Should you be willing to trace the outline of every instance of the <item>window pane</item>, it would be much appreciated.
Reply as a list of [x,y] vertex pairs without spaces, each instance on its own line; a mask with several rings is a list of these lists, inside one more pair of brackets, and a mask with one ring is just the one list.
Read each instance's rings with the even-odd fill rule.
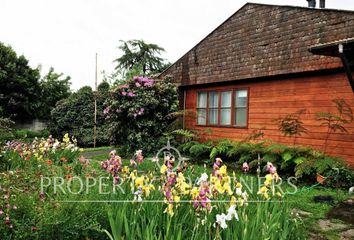
[[209,95],[209,108],[218,108],[218,93],[216,92],[210,92]]
[[221,107],[226,107],[224,108],[231,107],[231,100],[232,92],[230,91],[226,92],[222,92],[221,95]]
[[231,123],[231,109],[221,109],[220,112],[221,116],[220,114],[220,124],[223,125],[230,125]]
[[207,106],[207,93],[205,92],[199,92],[198,94],[197,107],[200,108],[206,108]]
[[247,90],[238,90],[236,91],[235,106],[238,107],[247,107]]
[[206,125],[206,109],[199,109],[197,113],[197,124],[202,125]]
[[214,125],[218,124],[218,109],[209,109],[209,124]]
[[247,126],[247,109],[243,109],[245,108],[241,109],[236,109],[235,120],[236,118],[235,122],[236,121],[235,125],[239,127],[243,127]]

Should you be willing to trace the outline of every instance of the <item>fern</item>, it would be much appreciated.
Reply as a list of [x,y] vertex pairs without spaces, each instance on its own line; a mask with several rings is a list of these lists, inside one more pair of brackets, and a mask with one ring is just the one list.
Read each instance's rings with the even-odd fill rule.
[[304,161],[296,166],[294,170],[295,170],[295,176],[299,178],[303,177],[305,175],[309,175],[314,172],[314,170],[313,166],[316,160],[315,159],[311,159],[307,161]]
[[280,153],[284,152],[284,150],[288,148],[286,145],[280,144],[274,144],[267,146],[265,149],[266,152],[275,152]]
[[189,152],[190,148],[194,145],[199,143],[195,141],[191,141],[189,142],[184,143],[179,146],[179,150],[180,150],[185,153]]
[[220,155],[227,156],[228,152],[234,147],[234,143],[232,141],[228,140],[221,140],[212,150],[209,156],[211,158],[209,159],[214,159]]
[[328,171],[334,167],[336,167],[340,165],[340,163],[337,159],[329,157],[325,157],[322,159],[317,159],[314,164],[314,167],[317,173],[322,174]]
[[195,138],[196,138],[197,135],[193,131],[186,129],[176,129],[178,130],[174,130],[172,133],[176,135],[182,136],[186,142],[190,141]]
[[211,144],[207,142],[208,143],[198,143],[194,145],[189,149],[189,153],[194,157],[200,157],[204,155],[207,156],[211,150],[212,148]]

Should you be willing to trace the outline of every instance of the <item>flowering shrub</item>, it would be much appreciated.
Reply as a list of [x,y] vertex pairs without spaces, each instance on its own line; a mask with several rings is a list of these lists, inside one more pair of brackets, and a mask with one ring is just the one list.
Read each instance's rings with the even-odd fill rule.
[[107,101],[107,106],[104,111],[106,118],[110,123],[110,131],[116,144],[122,146],[131,151],[135,149],[142,149],[145,153],[150,153],[158,149],[158,141],[168,126],[169,120],[166,118],[169,113],[174,112],[178,109],[177,91],[177,87],[167,79],[159,81],[144,77],[135,77],[123,85],[119,86],[111,92],[111,98]]

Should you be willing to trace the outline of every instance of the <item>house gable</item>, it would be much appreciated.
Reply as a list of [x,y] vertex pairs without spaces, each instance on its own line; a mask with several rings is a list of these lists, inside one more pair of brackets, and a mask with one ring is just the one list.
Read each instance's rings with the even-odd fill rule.
[[354,12],[328,9],[321,9],[248,3],[239,10],[165,71],[160,76],[170,75],[176,83],[182,86],[240,80],[262,77],[304,72],[343,67],[340,60],[333,57],[312,55],[308,50],[309,47],[318,44],[348,38],[354,36]]

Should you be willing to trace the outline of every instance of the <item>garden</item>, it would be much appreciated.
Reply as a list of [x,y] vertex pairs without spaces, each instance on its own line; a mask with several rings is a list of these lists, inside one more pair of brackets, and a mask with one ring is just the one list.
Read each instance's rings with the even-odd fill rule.
[[[146,65],[127,66],[124,58],[120,58],[118,67],[129,69],[123,79],[110,84],[111,75],[93,91],[90,87],[84,87],[73,93],[64,94],[42,109],[49,121],[48,128],[38,132],[13,129],[10,110],[0,118],[0,239],[199,239],[353,239],[353,195],[347,190],[354,185],[354,172],[342,159],[326,154],[326,145],[323,151],[295,144],[297,137],[306,132],[306,127],[301,120],[303,110],[274,120],[278,125],[280,132],[293,139],[294,144],[289,146],[268,140],[260,128],[238,142],[225,139],[210,140],[200,138],[203,133],[183,128],[183,116],[190,114],[179,110],[178,87],[169,79],[160,80],[145,76],[161,70],[162,66]],[[332,102],[337,106],[338,113],[317,113],[318,121],[328,128],[328,135],[336,131],[346,132],[346,124],[353,121],[352,109],[348,108],[344,100],[337,99]],[[67,84],[68,79],[60,80],[61,75],[55,74],[51,71],[42,82],[43,87],[58,81]],[[123,49],[132,44],[138,45],[144,42],[132,41],[122,45]],[[95,123],[92,118],[94,110],[98,109]]]

